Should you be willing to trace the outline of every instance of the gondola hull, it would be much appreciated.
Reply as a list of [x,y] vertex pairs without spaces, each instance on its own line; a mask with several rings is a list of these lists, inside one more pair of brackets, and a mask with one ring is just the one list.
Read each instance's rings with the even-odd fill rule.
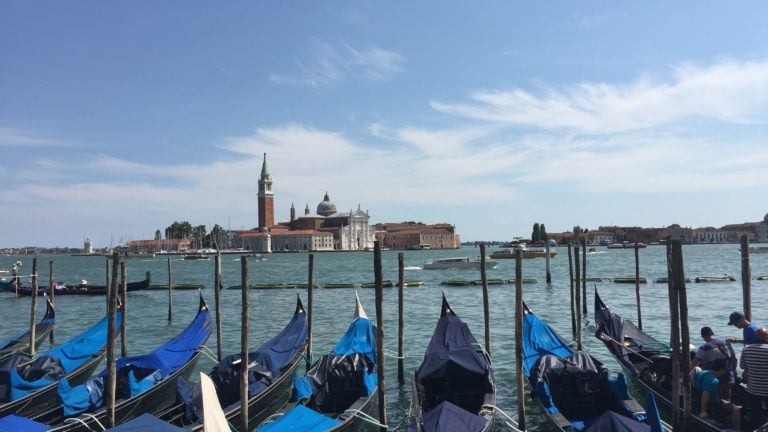
[[[46,299],[47,306],[45,316],[36,324],[35,341],[35,349],[52,333],[55,323],[55,310],[50,300]],[[24,352],[29,351],[30,345],[30,331],[28,330],[3,344],[3,348],[0,351],[0,362],[9,357]]]

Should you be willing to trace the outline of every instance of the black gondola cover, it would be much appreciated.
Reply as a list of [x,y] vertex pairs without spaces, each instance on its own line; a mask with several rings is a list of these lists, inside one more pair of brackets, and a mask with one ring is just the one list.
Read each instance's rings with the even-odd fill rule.
[[577,351],[567,358],[551,355],[542,355],[533,368],[531,379],[532,386],[537,389],[541,386],[537,384],[542,381],[547,383],[554,404],[567,418],[572,412],[581,416],[606,410],[611,406],[611,400],[603,400],[611,394],[608,386],[608,372],[599,362],[593,359],[587,354]]
[[597,419],[584,432],[598,432],[602,431],[621,432],[649,432],[652,430],[650,426],[644,423],[639,423],[612,411],[607,411]]
[[464,376],[470,377],[477,376],[487,376],[489,372],[489,365],[486,359],[476,349],[478,343],[465,323],[453,314],[441,317],[431,340],[427,348],[424,360],[417,371],[416,376],[419,381],[441,379],[447,376],[455,377]]
[[327,413],[337,413],[343,411],[359,398],[367,396],[369,391],[365,384],[366,376],[375,372],[375,364],[362,353],[353,353],[349,355],[340,356],[331,354],[324,356],[305,374],[313,389],[313,395],[310,403],[310,407],[320,412]]
[[[469,412],[447,401],[444,401],[433,409],[424,415],[422,419],[422,424],[424,432],[438,431],[443,432],[475,432],[482,431],[485,427],[487,422],[483,417]],[[408,432],[418,432],[418,425],[414,422],[408,426]]]
[[58,358],[51,356],[43,355],[33,360],[24,355],[20,354],[6,359],[0,365],[0,401],[5,402],[10,401],[11,373],[14,369],[16,373],[27,381],[32,382],[43,379],[54,382],[66,375],[66,371],[63,368]]

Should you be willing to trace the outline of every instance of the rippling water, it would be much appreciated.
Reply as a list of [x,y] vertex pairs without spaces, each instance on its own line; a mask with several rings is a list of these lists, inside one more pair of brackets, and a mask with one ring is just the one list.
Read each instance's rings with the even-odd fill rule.
[[[404,420],[409,403],[411,375],[420,362],[440,313],[440,295],[443,290],[457,314],[468,324],[481,344],[484,336],[481,286],[451,287],[439,284],[448,279],[480,279],[479,270],[421,270],[420,265],[433,258],[480,255],[477,247],[465,247],[459,250],[405,251],[405,278],[423,280],[425,285],[405,290],[405,356],[406,384],[401,390],[397,382],[397,288],[384,290],[384,315],[385,349],[393,355],[386,358],[386,383],[389,424],[395,426]],[[738,245],[685,245],[683,249],[686,277],[732,274],[740,281],[727,283],[688,284],[689,321],[693,343],[699,345],[698,328],[710,325],[718,336],[737,335],[736,329],[726,325],[730,311],[742,309],[741,265]],[[172,322],[168,322],[168,291],[149,291],[128,293],[127,325],[129,354],[138,354],[154,348],[183,329],[196,313],[198,297],[196,291],[173,291]],[[491,351],[498,382],[498,407],[511,414],[516,412],[514,329],[514,285],[490,285]],[[571,340],[567,248],[560,247],[551,264],[553,284],[545,284],[545,259],[523,260],[523,277],[537,279],[539,283],[523,285],[524,299],[531,309],[555,328],[567,340]],[[634,251],[600,249],[587,255],[587,276],[604,278],[602,282],[589,283],[587,327],[592,321],[593,288],[597,286],[605,303],[624,317],[637,321],[634,284],[613,284],[609,278],[635,275]],[[663,245],[640,249],[640,273],[650,281],[641,285],[643,329],[661,340],[669,339],[669,310],[666,284],[650,283],[653,279],[667,275]],[[317,356],[330,350],[353,317],[354,289],[319,289],[314,294],[313,351]],[[306,304],[306,289],[250,290],[250,345],[253,349],[279,331],[291,317],[297,293]],[[373,254],[369,252],[314,253],[314,282],[318,284],[348,282],[373,282]],[[56,297],[56,341],[63,341],[83,330],[104,315],[105,297],[65,296]],[[249,259],[249,283],[306,283],[308,278],[308,253],[266,255],[264,260]],[[40,284],[48,284],[50,260],[54,262],[55,279],[74,284],[84,278],[93,284],[105,284],[106,258],[42,255],[38,257]],[[206,285],[202,294],[213,311],[214,261],[184,261],[181,256],[171,256],[173,284],[193,283]],[[221,296],[223,355],[240,351],[240,290],[224,289]],[[0,340],[11,336],[29,324],[30,298],[15,298],[11,293],[0,293]],[[756,276],[768,273],[768,254],[751,255],[753,322],[767,325],[768,282],[753,280]],[[154,284],[168,283],[168,257],[127,260],[128,281],[141,280],[149,270]],[[223,287],[241,284],[240,255],[222,255]],[[586,330],[583,336],[584,348],[614,371],[621,370],[600,342]],[[398,251],[383,251],[382,258],[383,278],[396,281],[398,277]],[[529,397],[525,400],[529,430],[548,430],[547,423]],[[487,278],[514,279],[514,260],[501,260],[497,268],[487,271]],[[8,270],[17,259],[23,261],[23,273],[31,273],[33,256],[1,256],[0,269]],[[360,297],[371,319],[375,320],[374,289],[359,289]],[[206,372],[215,362],[203,358],[197,366]],[[216,353],[215,333],[207,346]],[[38,306],[38,313],[41,317],[45,307]]]

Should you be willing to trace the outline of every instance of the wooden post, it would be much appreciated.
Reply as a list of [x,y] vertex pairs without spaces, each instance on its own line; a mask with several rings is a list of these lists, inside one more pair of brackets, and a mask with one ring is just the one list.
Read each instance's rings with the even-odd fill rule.
[[33,258],[32,271],[32,280],[31,278],[32,286],[31,312],[30,323],[30,332],[29,336],[30,340],[30,355],[34,357],[35,355],[36,324],[36,309],[38,292],[37,271],[37,258]]
[[636,241],[634,246],[635,264],[635,288],[636,298],[637,312],[638,326],[641,331],[643,327],[642,322],[641,306],[640,285],[639,255],[639,247]]
[[376,338],[377,361],[378,397],[379,413],[380,432],[387,432],[387,427],[385,387],[385,374],[383,344],[384,333],[383,326],[383,280],[382,275],[381,252],[379,241],[374,241],[374,265],[375,287],[375,298],[377,331]]
[[248,409],[248,402],[249,398],[248,385],[249,381],[248,376],[248,361],[249,309],[249,295],[248,272],[248,257],[244,254],[241,258],[241,277],[242,281],[241,288],[241,302],[242,306],[241,325],[241,371],[240,390],[241,412],[241,430],[245,431],[249,430],[248,422],[249,418]]
[[[681,349],[681,371],[691,371],[691,358],[689,354],[690,338],[688,318],[687,291],[685,283],[682,248],[682,243],[679,239],[672,242],[672,259],[674,275],[674,282],[677,287],[680,323]],[[688,430],[692,410],[691,401],[691,377],[689,373],[682,373],[683,411],[683,417],[682,430]]]
[[[108,255],[105,260],[105,277],[106,281],[105,285],[106,295],[105,293],[106,308],[108,311],[110,303],[110,288],[111,284],[110,273],[110,258]],[[116,276],[116,270],[113,275]],[[116,255],[113,253],[113,257]]]
[[672,403],[673,429],[674,431],[682,430],[682,421],[680,413],[680,357],[681,353],[680,340],[680,325],[678,286],[675,282],[676,278],[675,271],[672,255],[672,247],[671,242],[667,241],[668,282],[668,290],[670,309],[671,332],[670,330],[671,362],[672,366],[671,371],[672,375],[671,379],[672,387],[671,399]]
[[582,350],[581,329],[581,300],[582,302],[580,286],[581,282],[580,267],[580,249],[577,244],[574,248],[575,285],[576,323],[576,335],[577,349]]
[[126,328],[127,310],[127,286],[126,265],[126,261],[121,261],[120,266],[121,284],[120,297],[122,305],[122,317],[123,317],[121,329],[121,356],[125,358],[128,354],[127,347],[127,332]]
[[169,256],[167,260],[168,274],[168,321],[171,322],[172,320],[172,293],[173,289],[172,280],[172,272],[171,257]]
[[548,240],[546,240],[546,250],[545,261],[546,277],[546,281],[547,285],[552,283],[551,272],[551,247]]
[[[516,253],[515,288],[515,348],[516,370],[517,403],[518,413],[518,428],[523,431],[526,429],[525,410],[525,395],[523,365],[523,318],[524,314],[523,305],[522,282],[522,251],[518,249]],[[569,256],[570,254],[570,244],[569,246]],[[570,293],[573,294],[573,289]]]
[[743,293],[743,308],[745,317],[747,321],[751,321],[752,318],[751,313],[751,270],[747,235],[742,235],[740,240],[741,242],[741,274]]
[[116,388],[116,365],[114,352],[116,335],[115,322],[117,311],[118,289],[118,267],[120,259],[119,253],[114,252],[112,256],[112,269],[111,284],[107,287],[108,295],[108,325],[106,354],[107,358],[107,372],[105,398],[106,398],[107,422],[107,427],[111,428],[115,426],[115,410]]
[[221,292],[220,292],[222,283],[221,258],[221,252],[217,249],[215,261],[214,290],[215,300],[216,322],[217,346],[217,359],[219,362],[223,359],[222,352],[222,329],[221,306]]
[[[312,329],[313,307],[313,294],[314,290],[312,284],[309,284],[307,288],[307,302],[308,300],[307,317],[308,330],[307,345],[306,366],[308,370],[312,363]],[[314,254],[309,254],[308,259],[308,278],[311,280],[314,266]]]
[[[50,295],[51,303],[55,305],[55,295],[54,276],[54,261],[49,261],[49,267]],[[49,334],[49,343],[54,344],[54,328],[52,328]]]
[[575,303],[574,280],[573,264],[572,255],[572,245],[569,241],[568,246],[569,274],[570,288],[570,306],[571,316],[572,336],[575,340],[576,336],[576,320],[575,316],[576,314]]
[[485,349],[489,356],[491,353],[491,347],[490,320],[489,297],[487,278],[485,265],[486,261],[486,254],[485,245],[484,243],[480,245],[481,273],[483,302],[484,319],[485,339]]
[[586,315],[588,314],[587,287],[587,255],[586,236],[582,240],[582,255],[583,253],[582,262],[582,273],[581,277],[582,289],[582,300],[583,314]]
[[400,386],[405,385],[404,368],[404,253],[399,251],[398,256],[398,320],[398,381]]

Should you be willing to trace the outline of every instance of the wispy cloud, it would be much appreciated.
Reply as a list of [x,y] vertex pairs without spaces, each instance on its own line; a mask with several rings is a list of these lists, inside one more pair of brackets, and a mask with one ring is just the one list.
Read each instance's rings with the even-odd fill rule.
[[706,67],[688,64],[674,67],[670,81],[657,81],[645,76],[628,84],[584,83],[564,88],[542,87],[538,94],[522,89],[475,91],[470,97],[473,103],[459,103],[431,102],[432,107],[438,111],[467,118],[509,125],[531,126],[549,130],[568,130],[578,133],[610,133],[656,127],[686,120],[700,118],[733,123],[744,123],[764,120],[768,106],[768,61],[750,62],[729,61]]
[[0,147],[60,147],[73,146],[74,143],[64,140],[55,138],[47,137],[34,131],[26,130],[15,128],[4,127],[0,124]]
[[587,15],[575,14],[570,17],[570,21],[577,27],[582,28],[591,28],[596,27],[605,22],[610,20],[611,16],[608,14],[599,14]]
[[296,61],[297,71],[292,73],[273,73],[268,77],[276,84],[317,88],[332,85],[342,81],[360,79],[378,81],[384,81],[401,72],[403,67],[404,58],[398,53],[375,46],[359,49],[345,43],[334,44],[324,41],[317,40],[311,43],[310,49],[303,53],[301,58]]

